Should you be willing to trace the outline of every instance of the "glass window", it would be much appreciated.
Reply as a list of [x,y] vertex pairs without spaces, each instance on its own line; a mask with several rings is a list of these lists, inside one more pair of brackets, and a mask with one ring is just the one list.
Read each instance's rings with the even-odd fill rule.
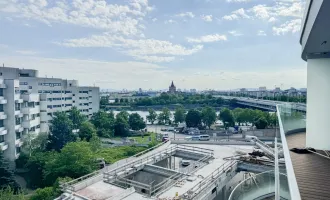
[[4,135],[0,135],[0,143],[4,142]]

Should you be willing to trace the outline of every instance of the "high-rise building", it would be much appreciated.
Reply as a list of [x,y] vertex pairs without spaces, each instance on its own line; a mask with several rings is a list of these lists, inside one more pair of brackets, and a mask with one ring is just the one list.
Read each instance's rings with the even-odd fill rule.
[[42,132],[48,132],[49,123],[52,118],[54,112],[61,111],[67,112],[75,105],[85,116],[90,117],[99,110],[99,87],[82,87],[78,85],[78,81],[74,80],[66,80],[58,78],[44,78],[38,77],[38,70],[1,67],[0,70],[0,149],[4,152],[4,156],[12,162],[19,156],[23,142],[21,138],[27,134],[33,137]]

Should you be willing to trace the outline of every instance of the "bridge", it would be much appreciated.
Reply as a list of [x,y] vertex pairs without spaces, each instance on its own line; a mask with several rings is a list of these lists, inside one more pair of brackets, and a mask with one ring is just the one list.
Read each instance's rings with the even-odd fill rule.
[[219,96],[222,97],[224,99],[229,99],[227,100],[236,99],[237,101],[236,103],[241,105],[250,107],[262,109],[274,112],[276,112],[276,105],[280,104],[284,104],[292,109],[297,111],[300,112],[306,113],[306,104],[302,103],[285,102],[279,101],[265,100],[241,97],[223,96]]

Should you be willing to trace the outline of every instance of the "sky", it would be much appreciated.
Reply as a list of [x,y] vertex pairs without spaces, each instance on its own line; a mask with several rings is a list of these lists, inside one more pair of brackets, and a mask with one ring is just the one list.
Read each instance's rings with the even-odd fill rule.
[[78,80],[80,85],[95,85],[105,89],[167,89],[173,79],[177,88],[188,89],[194,88],[199,90],[210,89],[222,90],[227,89],[266,87],[270,89],[276,87],[288,88],[293,87],[299,88],[306,87],[306,64],[301,58],[301,47],[299,43],[301,21],[305,5],[304,0],[55,0],[0,0],[0,62],[9,67],[38,69],[40,76],[55,77]]

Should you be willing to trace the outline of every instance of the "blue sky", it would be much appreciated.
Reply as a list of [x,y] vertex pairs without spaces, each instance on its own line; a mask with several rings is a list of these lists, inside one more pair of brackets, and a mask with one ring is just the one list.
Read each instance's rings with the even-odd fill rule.
[[79,80],[81,85],[97,85],[102,88],[125,89],[162,89],[167,87],[173,79],[178,88],[217,89],[253,88],[261,86],[271,88],[275,86],[292,87],[306,87],[306,64],[301,60],[299,40],[301,21],[305,1],[297,0],[59,0],[55,1],[45,0],[0,0],[0,60],[5,66],[38,69],[41,76],[51,76]]

